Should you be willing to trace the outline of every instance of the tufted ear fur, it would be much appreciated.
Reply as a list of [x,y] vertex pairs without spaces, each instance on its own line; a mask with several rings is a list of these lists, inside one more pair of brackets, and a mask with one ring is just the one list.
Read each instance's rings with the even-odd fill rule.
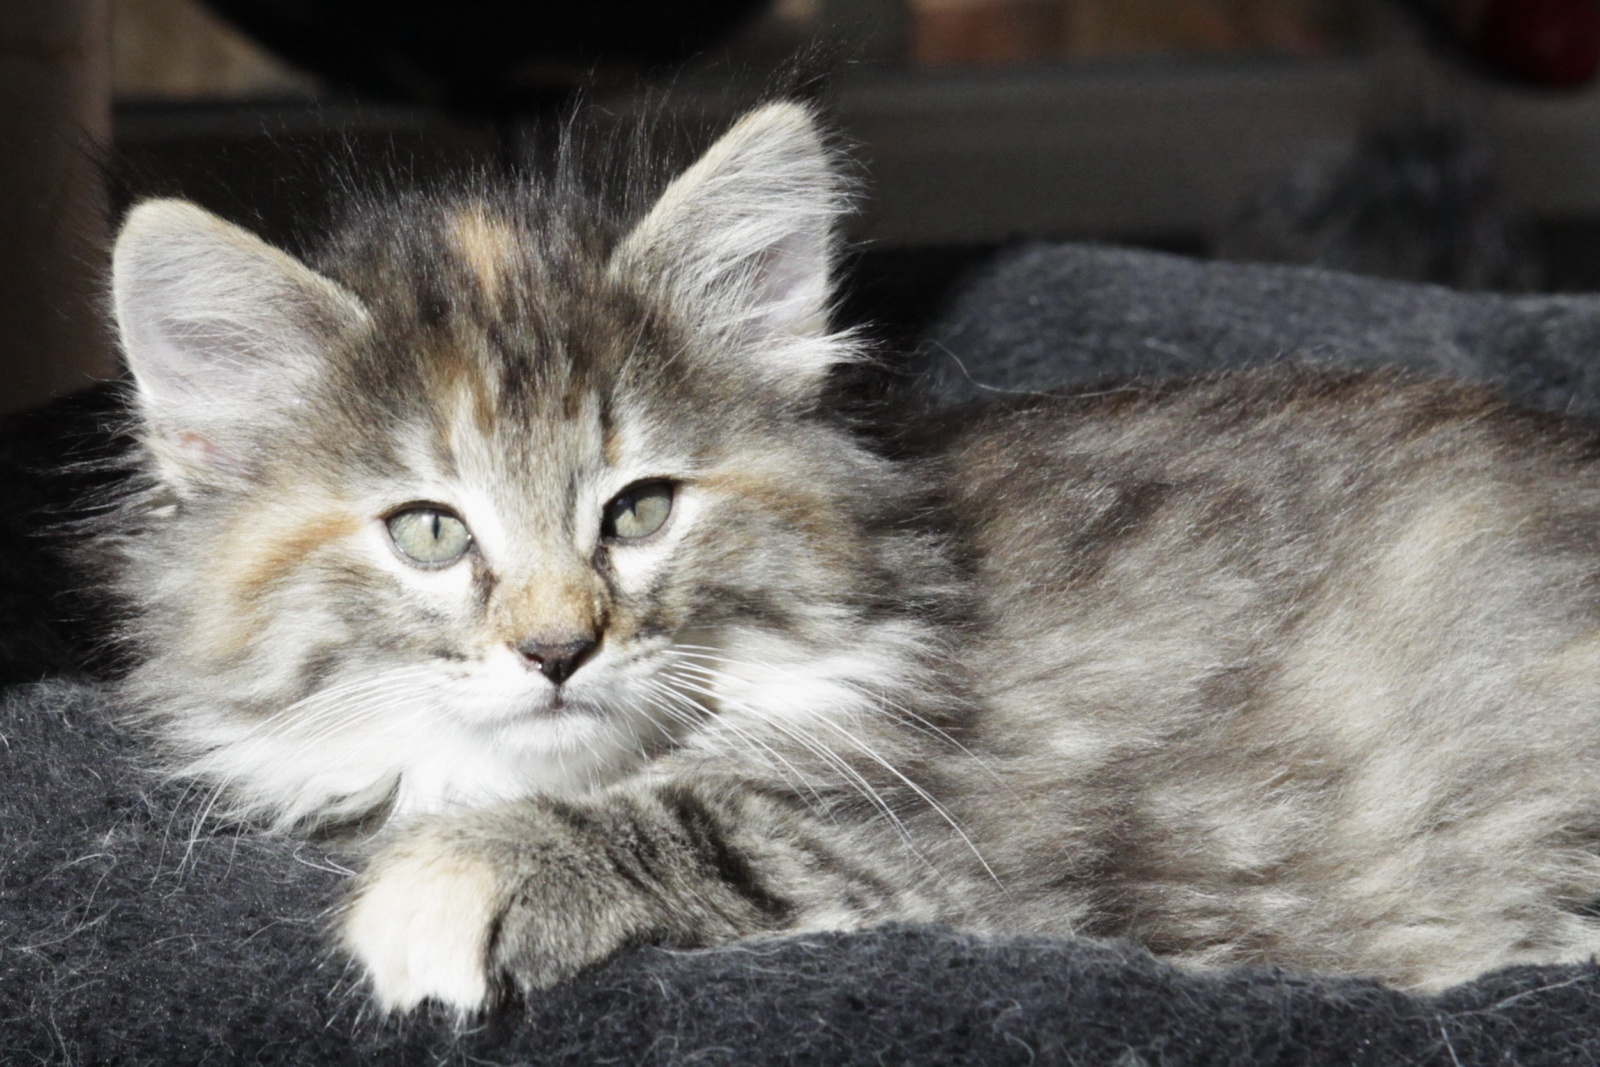
[[616,252],[611,269],[642,280],[722,341],[730,342],[768,380],[793,396],[815,395],[829,366],[851,357],[851,347],[827,333],[831,280],[836,252],[835,225],[846,204],[845,189],[810,111],[798,103],[769,104],[746,115],[667,188],[647,216],[631,232]]
[[113,254],[113,301],[122,347],[135,381],[148,441],[169,477],[248,467],[250,430],[262,423],[262,412],[293,403],[302,382],[314,372],[332,336],[366,319],[360,300],[334,282],[244,230],[182,200],[152,200],[135,207],[121,229]]

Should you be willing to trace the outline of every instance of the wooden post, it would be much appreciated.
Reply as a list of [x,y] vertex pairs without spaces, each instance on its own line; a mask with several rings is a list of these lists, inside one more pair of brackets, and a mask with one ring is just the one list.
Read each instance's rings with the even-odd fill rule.
[[96,154],[110,136],[110,90],[106,0],[0,0],[0,413],[30,407],[113,374],[116,363],[105,326],[102,294],[108,237],[103,185]]

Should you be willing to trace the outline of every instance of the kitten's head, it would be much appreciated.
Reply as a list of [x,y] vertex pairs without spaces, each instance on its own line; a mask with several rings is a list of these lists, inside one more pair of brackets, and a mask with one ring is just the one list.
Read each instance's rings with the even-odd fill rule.
[[896,620],[892,525],[900,475],[817,409],[825,375],[855,349],[826,325],[840,183],[808,112],[780,103],[749,113],[633,222],[612,228],[570,196],[530,187],[411,199],[385,209],[369,208],[307,265],[185,202],[153,201],[132,211],[114,250],[116,321],[134,380],[147,484],[112,520],[141,661],[129,689],[197,774],[229,788],[236,803],[285,820],[356,817],[389,800],[405,812],[532,791],[575,792],[623,773],[663,749],[769,722],[833,714],[898,671],[915,626]]

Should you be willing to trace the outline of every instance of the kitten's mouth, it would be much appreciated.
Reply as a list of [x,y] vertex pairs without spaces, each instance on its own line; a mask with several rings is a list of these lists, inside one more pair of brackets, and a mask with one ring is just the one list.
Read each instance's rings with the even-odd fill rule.
[[574,720],[583,717],[589,709],[587,705],[564,694],[558,693],[551,695],[536,695],[484,705],[464,716],[467,723],[479,729],[499,730],[510,727],[535,727],[542,723],[551,723]]
[[533,697],[508,709],[507,717],[520,720],[560,719],[580,716],[589,710],[586,703],[572,698],[570,694],[559,689],[545,697]]

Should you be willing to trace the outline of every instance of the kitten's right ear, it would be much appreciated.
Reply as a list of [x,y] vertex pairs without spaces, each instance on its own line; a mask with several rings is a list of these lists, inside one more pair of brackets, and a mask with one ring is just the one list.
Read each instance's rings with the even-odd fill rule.
[[367,318],[360,300],[339,285],[244,230],[182,200],[152,200],[133,208],[121,229],[113,254],[113,300],[123,350],[134,378],[151,445],[169,474],[193,467],[226,469],[246,463],[247,445],[240,431],[260,423],[262,411],[292,403],[307,377],[314,372],[331,337]]

